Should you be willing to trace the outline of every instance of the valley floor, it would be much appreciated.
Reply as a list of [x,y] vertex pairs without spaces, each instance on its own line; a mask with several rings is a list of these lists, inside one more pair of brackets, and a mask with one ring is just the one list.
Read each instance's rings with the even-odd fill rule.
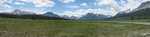
[[150,37],[150,22],[144,21],[85,21],[69,20],[38,20],[24,19],[20,19],[4,18],[0,18],[0,37]]

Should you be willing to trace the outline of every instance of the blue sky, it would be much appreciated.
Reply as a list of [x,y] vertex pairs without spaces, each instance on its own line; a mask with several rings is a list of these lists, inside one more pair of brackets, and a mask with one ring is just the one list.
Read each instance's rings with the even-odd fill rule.
[[131,10],[136,8],[137,7],[143,2],[150,1],[148,0],[0,0],[0,11],[10,11],[15,9],[19,9],[23,10],[30,11],[40,14],[50,11],[51,12],[53,12],[59,15],[63,15],[74,16],[79,16],[79,17],[86,14],[87,13],[103,14],[108,15],[112,15],[112,16],[116,14],[117,14],[117,12],[126,10],[131,9]]

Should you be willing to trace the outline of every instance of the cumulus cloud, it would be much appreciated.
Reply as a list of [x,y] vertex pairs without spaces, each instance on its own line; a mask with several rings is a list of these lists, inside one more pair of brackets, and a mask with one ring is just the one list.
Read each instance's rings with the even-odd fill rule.
[[[78,10],[68,11],[64,11],[63,15],[77,16],[81,16],[87,13],[96,13],[103,14],[114,15],[118,13],[116,12],[123,11],[130,9],[131,9],[131,10],[136,8],[142,3],[148,1],[150,1],[150,0],[95,0],[97,1],[93,3],[97,6],[95,7],[91,7],[94,8],[95,8],[97,9],[91,9],[91,8],[87,9],[89,8],[85,9],[80,9],[83,7],[90,6],[92,5],[88,3],[87,5],[86,1],[84,4],[84,1],[82,1],[79,3],[72,3],[76,5],[69,5],[67,4],[69,3],[75,2],[76,0],[58,0],[57,3],[58,1],[66,4],[68,5],[67,6],[64,7],[67,8],[76,9]],[[48,8],[46,7],[53,7],[54,6],[56,2],[55,2],[52,0],[16,0],[14,4],[14,0],[4,0],[0,0],[0,10],[3,9],[10,9],[11,8],[10,4],[11,4],[15,5],[13,4],[22,5],[26,3],[29,4],[34,4],[30,6],[35,6],[35,9],[32,10],[34,11],[43,12],[43,10],[41,10],[46,8],[44,7]],[[98,8],[96,7],[102,7],[102,6],[107,8],[110,10],[108,10],[104,8]],[[13,1],[13,3],[10,3],[10,1],[12,2]],[[34,10],[36,9],[40,9],[38,10]],[[38,8],[40,7],[41,9]],[[8,4],[9,2],[9,6]],[[81,0],[78,0],[79,1]]]
[[[92,9],[79,9],[71,11],[64,11],[63,15],[64,13],[64,15],[73,16],[81,17],[81,16],[86,14],[87,13],[92,13],[101,14],[110,15],[114,16],[115,15],[120,11],[124,11],[130,9],[134,9],[138,7],[141,3],[148,1],[150,1],[150,0],[118,0],[120,1],[112,0],[95,0],[97,1],[96,4],[96,5],[101,6],[107,5],[106,6],[111,10],[106,10],[102,8]],[[80,6],[87,6],[87,4],[85,3],[81,3]]]
[[110,12],[111,10],[113,15],[112,16],[116,15],[117,13],[120,9],[120,8],[116,1],[114,0],[96,0],[98,5],[101,6],[106,5],[106,8],[107,6],[110,10]]
[[105,4],[109,4],[113,3],[114,0],[95,0],[97,1],[99,5]]
[[[26,5],[30,3],[30,4],[34,4],[30,6],[35,6],[35,8],[28,8],[28,7],[23,7],[22,9],[24,9],[24,10],[32,10],[34,12],[38,13],[38,14],[41,14],[44,13],[44,10],[46,7],[49,7],[50,8],[50,7],[53,7],[55,5],[55,2],[51,0],[0,0],[0,11],[10,11],[10,10],[18,9],[18,8],[16,8],[13,6],[12,5],[20,5],[23,6]],[[20,9],[20,8],[19,9]]]
[[17,0],[15,1],[20,2],[30,3],[34,0]]
[[55,4],[56,3],[51,0],[17,0],[17,2],[16,0],[17,4],[30,3],[34,4],[36,8],[37,7],[53,7]]
[[34,0],[33,3],[34,3],[36,7],[53,7],[55,3],[51,0]]
[[43,14],[46,13],[42,10],[44,9],[38,9],[34,8],[30,9],[32,8],[22,8],[24,9],[19,9],[21,10],[31,12],[38,14]]
[[9,0],[0,0],[0,5],[3,4],[4,4]]
[[76,5],[67,5],[64,7],[72,9],[77,9],[81,7],[77,5]]
[[80,6],[88,6],[87,3],[81,3]]
[[129,2],[125,4],[124,8],[129,9],[134,9],[141,5],[141,3],[148,1],[150,1],[150,0],[126,0]]
[[68,3],[75,2],[75,0],[58,0],[63,3]]
[[7,4],[8,2],[8,0],[0,0],[0,9],[13,8],[11,6]]
[[20,2],[16,2],[13,4],[20,5],[24,5],[25,3]]
[[107,5],[109,8],[110,6],[110,8],[114,15],[118,13],[120,11],[124,11],[130,9],[131,9],[131,10],[136,8],[142,3],[148,1],[150,1],[150,0],[117,0],[119,1],[113,0],[95,0],[98,2],[96,4],[99,6]]
[[[98,8],[99,9],[79,9],[72,11],[64,11],[64,13],[61,13],[61,14],[69,16],[72,16],[81,17],[81,16],[86,14],[89,13],[101,14],[107,15],[111,15],[113,14],[109,11],[106,11],[102,9]],[[106,14],[106,13],[107,13],[108,14]]]

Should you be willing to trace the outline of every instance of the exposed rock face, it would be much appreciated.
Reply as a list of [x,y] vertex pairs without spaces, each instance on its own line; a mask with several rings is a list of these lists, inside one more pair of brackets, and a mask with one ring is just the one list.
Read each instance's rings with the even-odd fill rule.
[[146,2],[145,2],[141,4],[138,8],[139,9],[150,8],[150,1]]
[[99,19],[103,19],[108,18],[108,16],[101,14],[88,13],[87,14],[80,18],[81,19],[96,19],[94,20]]
[[139,19],[150,19],[149,15],[150,17],[150,1],[142,3],[139,7],[129,12],[124,11],[119,13],[114,17],[112,18],[115,19],[113,18],[118,19],[122,19],[120,20],[125,19],[126,21],[126,19],[130,20]]

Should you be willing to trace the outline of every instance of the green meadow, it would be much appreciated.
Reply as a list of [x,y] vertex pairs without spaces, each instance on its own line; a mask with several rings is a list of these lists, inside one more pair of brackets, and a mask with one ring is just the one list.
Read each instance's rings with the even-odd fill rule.
[[[143,22],[143,21],[137,21],[133,20],[132,22],[132,20],[128,21],[99,21],[101,20],[97,21],[95,21],[81,20],[83,21],[79,20],[81,21],[77,20],[37,20],[25,19],[21,19],[5,18],[0,18],[0,37],[147,37],[149,35],[148,33],[150,32],[150,25],[146,24],[132,23],[133,22]],[[144,22],[148,22],[147,23],[149,22],[145,21]]]

